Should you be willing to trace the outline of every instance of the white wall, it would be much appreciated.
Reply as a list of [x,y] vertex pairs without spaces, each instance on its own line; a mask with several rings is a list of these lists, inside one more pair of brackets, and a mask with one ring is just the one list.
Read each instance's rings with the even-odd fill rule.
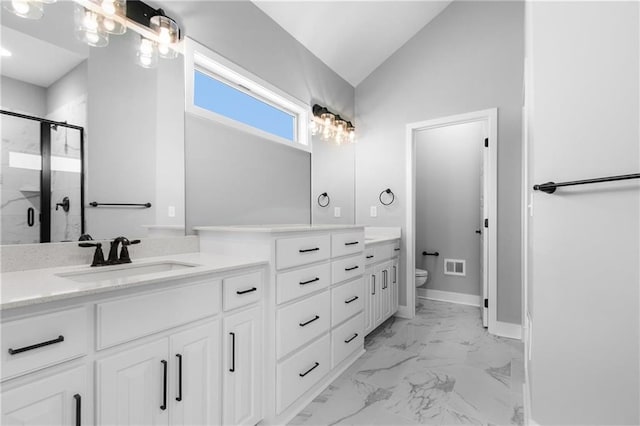
[[[640,393],[639,348],[640,326],[640,185],[637,180],[560,189],[553,195],[533,193],[533,216],[529,222],[531,253],[528,309],[531,319],[531,359],[528,365],[533,419],[540,424],[640,424]],[[527,87],[528,126],[530,179],[528,189],[534,183],[555,182],[640,172],[639,37],[639,7],[637,2],[532,2],[528,5],[527,56],[531,66],[531,85]]]
[[[480,295],[482,290],[481,269],[481,236],[474,231],[483,229],[481,204],[482,184],[483,141],[486,134],[483,121],[417,131],[415,137],[416,177],[416,202],[415,211],[416,233],[416,267],[429,271],[429,278],[423,288],[476,295]],[[466,276],[444,275],[444,258],[460,259],[465,260]],[[422,256],[423,251],[433,252],[438,251],[441,256]]]
[[[405,125],[409,123],[496,107],[498,111],[498,271],[497,276],[498,296],[497,316],[499,321],[521,323],[520,233],[521,217],[521,119],[524,49],[524,2],[473,2],[455,1],[368,77],[356,90],[357,125],[360,130],[356,156],[356,223],[375,226],[402,226],[404,232],[407,201],[405,182]],[[397,201],[390,207],[380,206],[378,194],[388,186],[395,192]],[[369,218],[369,206],[378,205],[378,218]],[[401,286],[400,303],[406,305],[406,289]],[[401,283],[406,272],[401,268]]]
[[[353,223],[353,149],[335,150],[315,142],[314,149],[319,155],[313,157],[313,176],[310,177],[309,156],[294,152],[284,154],[283,147],[264,139],[263,160],[269,162],[259,167],[262,172],[274,173],[274,179],[280,183],[277,194],[281,194],[273,204],[257,204],[253,213],[244,210],[246,201],[256,194],[269,194],[274,180],[254,172],[255,161],[243,161],[249,153],[255,137],[241,132],[233,132],[213,123],[209,124],[209,140],[218,141],[232,137],[237,145],[234,149],[218,149],[211,161],[217,164],[222,161],[227,167],[194,169],[191,160],[201,155],[214,155],[209,152],[191,152],[205,146],[200,142],[192,143],[191,136],[203,133],[195,127],[198,120],[187,117],[186,129],[187,188],[199,180],[206,178],[210,182],[229,185],[236,181],[248,184],[236,187],[233,196],[224,199],[225,208],[211,212],[208,222],[200,225],[228,224],[243,220],[277,223],[292,220],[309,224],[312,212],[318,217],[318,222],[331,222],[335,219],[326,218],[315,202],[318,194],[312,194],[309,182],[311,178],[318,189],[314,192],[331,192],[324,187],[334,188],[336,179],[342,182],[340,189],[334,189],[336,202],[342,205],[344,213],[339,223]],[[336,74],[258,8],[250,2],[161,1],[155,3],[177,18],[189,37],[292,96],[309,105],[309,111],[315,102],[349,118],[354,117],[354,88]],[[204,208],[205,204],[191,198],[187,193],[187,233],[195,217],[205,220],[207,211],[193,210],[194,203]],[[303,198],[299,192],[303,185],[306,189]],[[284,175],[292,177],[288,182],[281,179]],[[235,211],[242,211],[242,217],[236,215]],[[202,194],[194,188],[191,193]],[[263,215],[256,219],[258,211]]]

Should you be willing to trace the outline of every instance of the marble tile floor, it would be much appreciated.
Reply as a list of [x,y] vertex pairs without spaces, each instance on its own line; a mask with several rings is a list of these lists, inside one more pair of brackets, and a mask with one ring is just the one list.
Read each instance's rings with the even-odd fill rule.
[[522,389],[524,380],[523,346],[520,341],[492,336],[482,327],[480,308],[422,299],[413,320],[391,318],[368,336],[365,341],[366,353],[293,419],[290,425],[446,425],[461,424],[494,425],[523,424],[524,417]]

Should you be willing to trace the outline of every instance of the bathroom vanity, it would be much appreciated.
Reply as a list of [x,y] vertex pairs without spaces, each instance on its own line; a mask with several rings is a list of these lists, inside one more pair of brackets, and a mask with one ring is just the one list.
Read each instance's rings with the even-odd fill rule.
[[201,227],[195,228],[200,235],[201,252],[250,256],[266,260],[269,264],[264,297],[265,320],[264,325],[265,346],[264,351],[264,424],[286,424],[359,357],[364,353],[365,285],[363,275],[365,267],[364,248],[364,227],[349,225],[286,225],[278,226]]
[[262,418],[263,302],[267,272],[264,262],[231,257],[195,253],[145,259],[128,265],[102,267],[74,266],[3,273],[1,298],[2,424],[110,425],[121,424],[215,424],[254,425]]

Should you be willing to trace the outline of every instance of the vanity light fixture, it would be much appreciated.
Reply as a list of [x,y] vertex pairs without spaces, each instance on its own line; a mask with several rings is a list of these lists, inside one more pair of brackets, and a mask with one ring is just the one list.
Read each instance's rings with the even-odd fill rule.
[[137,54],[138,64],[144,68],[153,68],[157,66],[158,60],[158,49],[157,44],[153,41],[141,35],[141,39]]
[[150,19],[150,26],[151,30],[158,34],[158,50],[160,57],[171,59],[175,58],[177,56],[177,52],[173,49],[171,49],[171,45],[179,41],[180,35],[180,30],[178,25],[174,20],[167,16],[162,9],[158,9],[157,14]]
[[75,34],[77,39],[91,46],[98,47],[102,47],[108,45],[109,38],[107,33],[103,27],[103,16],[76,3],[74,11]]
[[12,0],[8,1],[3,1],[4,8],[15,15],[23,18],[36,20],[41,18],[44,13],[43,3],[51,3],[54,1],[26,0]]
[[355,126],[349,121],[345,120],[338,115],[331,112],[325,107],[315,104],[312,109],[313,115],[310,125],[311,135],[321,135],[322,140],[329,141],[333,141],[337,146],[345,143],[355,143]]

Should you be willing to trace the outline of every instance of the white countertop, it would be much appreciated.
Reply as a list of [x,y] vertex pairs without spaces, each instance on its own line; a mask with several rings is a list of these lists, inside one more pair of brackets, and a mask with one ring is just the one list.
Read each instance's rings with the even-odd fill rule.
[[373,237],[365,238],[365,247],[376,244],[380,243],[397,241],[401,238],[400,237],[392,236],[380,236],[376,237]]
[[[134,260],[131,264],[91,268],[89,265],[82,265],[11,272],[0,274],[0,310],[7,309],[111,291],[121,289],[164,282],[170,279],[189,278],[212,273],[216,273],[253,266],[266,265],[267,261],[202,253],[183,254],[145,258],[141,260]],[[81,272],[98,272],[127,267],[158,263],[167,261],[174,261],[178,263],[192,264],[197,266],[171,271],[157,272],[89,282],[78,282],[58,275]]]
[[299,232],[312,231],[325,231],[349,229],[364,229],[364,225],[320,225],[298,224],[283,224],[281,225],[246,225],[224,226],[199,226],[193,227],[193,230],[200,232],[202,231],[225,232],[237,232],[270,233]]

